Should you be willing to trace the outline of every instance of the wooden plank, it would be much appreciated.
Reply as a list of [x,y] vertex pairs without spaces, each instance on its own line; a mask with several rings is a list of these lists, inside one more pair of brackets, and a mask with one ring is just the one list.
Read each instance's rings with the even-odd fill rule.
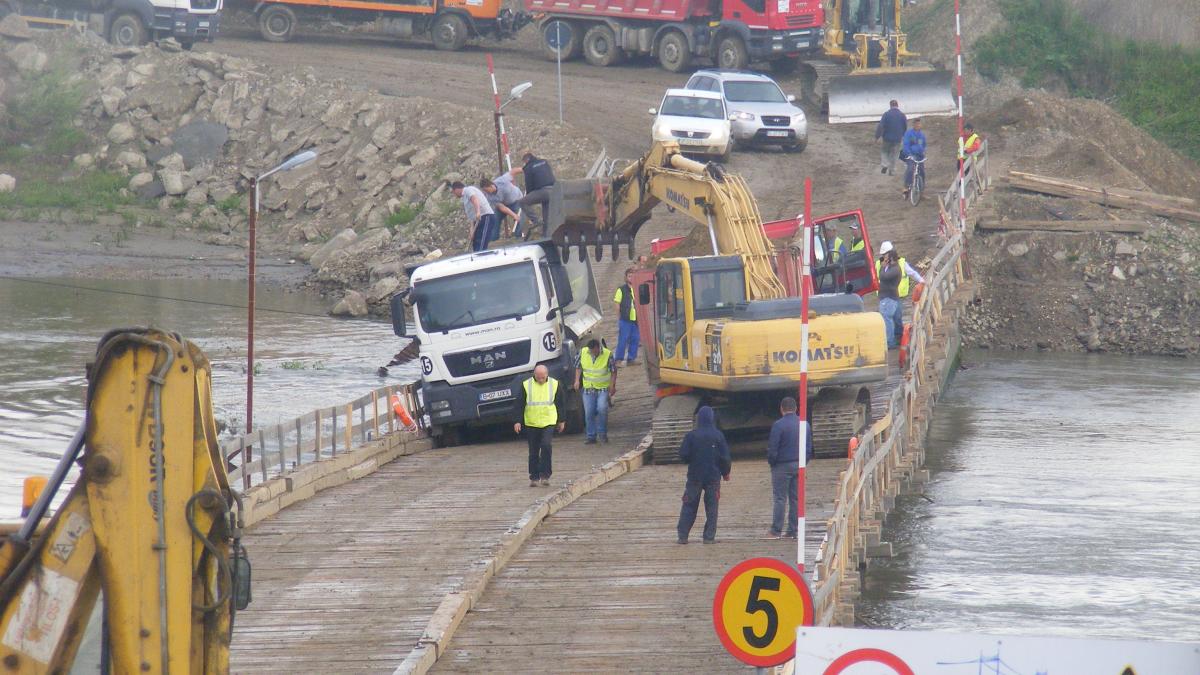
[[[1133,195],[1126,191],[1112,192],[1113,189],[1073,184],[1065,184],[1061,181],[1046,182],[1039,177],[1031,178],[1019,175],[1014,175],[1010,172],[1007,182],[1010,187],[1019,189],[1068,198],[1076,198],[1110,207],[1145,212],[1171,218],[1177,218],[1194,222],[1200,222],[1200,212],[1187,209],[1140,195]],[[1154,197],[1169,197],[1164,195],[1154,195]]]
[[1146,191],[1115,187],[1101,187],[1024,172],[1010,171],[1009,175],[1021,179],[1067,189],[1141,201],[1185,208],[1195,207],[1197,203],[1195,199]]
[[1006,219],[1002,220],[980,221],[977,225],[977,229],[992,231],[1039,231],[1062,232],[1106,232],[1140,234],[1146,232],[1149,227],[1145,222],[1128,220],[1029,220]]
[[279,457],[280,475],[284,475],[288,472],[288,468],[286,464],[285,441],[285,436],[282,424],[277,424],[275,428]]
[[345,419],[346,423],[344,432],[345,438],[345,447],[348,452],[353,446],[353,406],[349,404],[345,406]]

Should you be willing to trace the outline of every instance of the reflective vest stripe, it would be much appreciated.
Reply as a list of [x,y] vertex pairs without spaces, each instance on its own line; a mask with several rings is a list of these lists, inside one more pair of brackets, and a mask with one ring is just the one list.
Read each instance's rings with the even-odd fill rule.
[[583,372],[582,383],[585,389],[608,389],[611,380],[609,366],[611,351],[603,347],[599,355],[594,360],[589,349],[585,349],[580,356],[580,364]]
[[524,412],[524,425],[529,427],[542,428],[553,426],[557,423],[557,410],[554,403],[559,384],[557,380],[551,377],[544,383],[539,383],[531,376],[523,384],[526,396],[526,406]]
[[851,251],[859,251],[865,249],[865,241],[860,240],[851,247]]

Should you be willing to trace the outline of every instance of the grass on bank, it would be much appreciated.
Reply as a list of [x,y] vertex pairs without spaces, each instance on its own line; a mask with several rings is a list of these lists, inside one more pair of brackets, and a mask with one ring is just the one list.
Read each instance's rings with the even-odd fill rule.
[[1104,99],[1136,125],[1184,155],[1200,161],[1200,105],[1200,50],[1140,42],[1107,33],[1091,25],[1063,0],[1001,0],[1000,5],[1007,26],[976,43],[976,56],[981,75],[994,78],[1004,71],[1016,73],[1025,86],[1038,86],[1057,81],[1064,83],[1072,95]]
[[121,189],[127,185],[128,178],[120,174],[101,171],[93,171],[82,175],[61,180],[50,178],[18,178],[17,187],[12,193],[0,193],[0,208],[46,209],[51,208],[81,209],[111,211],[117,207],[138,203],[134,197],[121,194]]

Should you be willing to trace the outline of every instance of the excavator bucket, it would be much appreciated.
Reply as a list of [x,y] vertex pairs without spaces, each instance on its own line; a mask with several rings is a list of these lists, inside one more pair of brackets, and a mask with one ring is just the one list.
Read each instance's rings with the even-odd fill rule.
[[869,71],[837,77],[830,82],[828,119],[831,124],[875,121],[888,109],[890,100],[897,100],[905,114],[910,117],[954,115],[957,109],[951,90],[952,73],[948,71],[930,70],[905,70],[901,71]]

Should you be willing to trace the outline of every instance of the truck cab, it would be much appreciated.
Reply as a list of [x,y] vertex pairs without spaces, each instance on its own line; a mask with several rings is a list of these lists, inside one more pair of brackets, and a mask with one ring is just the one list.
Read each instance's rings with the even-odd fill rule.
[[[517,418],[516,399],[520,386],[537,365],[547,365],[551,375],[567,387],[573,382],[578,340],[600,321],[600,304],[588,259],[563,260],[553,242],[544,241],[455,256],[409,268],[410,290],[406,297],[396,296],[392,302],[393,327],[397,335],[411,337],[420,342],[419,360],[422,372],[420,399],[424,421],[439,445],[455,445],[461,428],[504,422]],[[568,427],[576,427],[583,410],[573,391],[568,401]],[[404,303],[412,307],[413,324],[405,319]]]

